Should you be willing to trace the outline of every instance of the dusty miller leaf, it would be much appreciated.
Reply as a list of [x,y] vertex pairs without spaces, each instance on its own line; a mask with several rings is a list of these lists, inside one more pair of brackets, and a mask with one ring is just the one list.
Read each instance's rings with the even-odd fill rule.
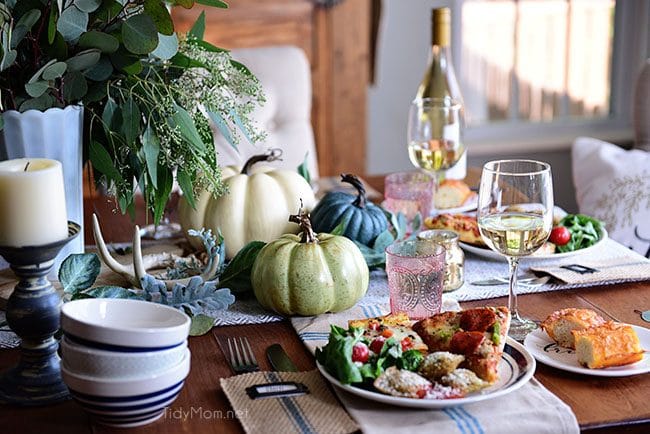
[[217,289],[216,282],[212,281],[204,282],[200,276],[195,276],[190,279],[187,285],[176,283],[172,289],[171,294],[167,291],[164,283],[159,281],[151,276],[148,275],[142,278],[141,284],[145,292],[144,297],[146,301],[153,301],[180,309],[188,311],[193,315],[201,314],[206,310],[222,310],[234,303],[235,299],[228,288]]
[[212,230],[210,229],[201,228],[200,230],[188,229],[188,235],[200,238],[203,246],[208,255],[208,260],[205,268],[211,268],[213,260],[218,260],[219,262],[216,273],[218,276],[223,269],[225,260],[225,242],[220,230],[216,236],[212,234]]

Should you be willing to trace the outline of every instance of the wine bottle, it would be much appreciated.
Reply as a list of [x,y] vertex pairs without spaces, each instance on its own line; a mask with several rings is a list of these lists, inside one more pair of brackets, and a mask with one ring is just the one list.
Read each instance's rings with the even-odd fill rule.
[[[437,8],[432,10],[432,36],[431,51],[428,65],[423,78],[417,90],[416,99],[427,98],[450,98],[461,104],[460,116],[462,125],[464,125],[464,109],[462,96],[454,70],[451,52],[451,13],[449,8]],[[444,177],[452,179],[465,179],[467,163],[466,158],[467,153],[465,151],[460,160],[450,169],[444,172]]]

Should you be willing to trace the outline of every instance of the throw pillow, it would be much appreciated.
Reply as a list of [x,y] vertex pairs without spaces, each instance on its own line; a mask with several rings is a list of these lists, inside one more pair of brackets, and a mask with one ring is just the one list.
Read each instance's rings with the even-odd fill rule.
[[572,159],[573,175],[579,209],[581,213],[594,216],[605,222],[608,233],[611,238],[645,256],[650,258],[650,152],[639,150],[627,151],[613,144],[590,138],[578,138],[574,143],[572,149]]

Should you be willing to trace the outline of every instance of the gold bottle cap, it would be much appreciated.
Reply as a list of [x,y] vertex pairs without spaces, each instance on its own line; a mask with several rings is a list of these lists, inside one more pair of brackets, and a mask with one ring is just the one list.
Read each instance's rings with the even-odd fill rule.
[[450,44],[451,23],[451,13],[450,9],[445,7],[446,8],[438,8],[432,9],[432,45],[447,46]]

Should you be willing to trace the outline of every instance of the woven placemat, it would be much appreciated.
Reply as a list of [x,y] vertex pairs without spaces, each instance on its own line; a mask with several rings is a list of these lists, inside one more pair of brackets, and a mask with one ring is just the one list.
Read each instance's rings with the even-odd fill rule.
[[628,256],[622,256],[617,258],[603,259],[593,258],[578,259],[572,263],[545,265],[542,264],[531,267],[531,270],[548,274],[565,283],[574,285],[585,284],[590,284],[613,281],[621,281],[644,280],[650,279],[650,261],[644,260],[637,260]]
[[[315,433],[342,434],[358,431],[358,426],[341,406],[331,392],[323,379],[316,370],[303,372],[255,372],[222,379],[220,381],[223,390],[228,398],[244,429],[248,433]],[[275,398],[251,399],[246,392],[246,388],[254,385],[276,383],[282,381],[290,381],[304,384],[309,389],[309,393],[301,396]]]

